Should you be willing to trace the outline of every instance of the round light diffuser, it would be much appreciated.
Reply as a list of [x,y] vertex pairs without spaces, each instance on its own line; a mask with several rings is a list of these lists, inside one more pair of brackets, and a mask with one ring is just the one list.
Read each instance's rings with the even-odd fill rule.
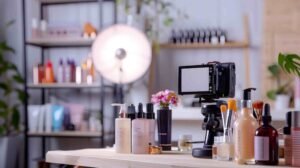
[[106,79],[115,83],[124,84],[132,82],[136,80],[145,74],[151,63],[151,46],[146,36],[140,31],[132,27],[125,25],[115,25],[106,29],[100,33],[95,40],[92,46],[92,55],[95,67],[102,75]]

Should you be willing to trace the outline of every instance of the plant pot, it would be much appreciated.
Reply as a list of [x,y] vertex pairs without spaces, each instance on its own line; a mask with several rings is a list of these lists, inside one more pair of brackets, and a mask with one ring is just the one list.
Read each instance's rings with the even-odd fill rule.
[[275,109],[278,110],[285,110],[289,108],[290,97],[289,95],[279,94],[280,95],[276,95],[275,105]]
[[20,146],[21,140],[21,136],[8,136],[4,137],[0,137],[0,168],[14,168],[17,166],[18,160],[18,153]]
[[158,144],[162,149],[164,151],[169,151],[171,150],[171,146],[172,128],[172,110],[171,110],[168,108],[162,108],[158,110],[157,111],[157,118],[158,136]]

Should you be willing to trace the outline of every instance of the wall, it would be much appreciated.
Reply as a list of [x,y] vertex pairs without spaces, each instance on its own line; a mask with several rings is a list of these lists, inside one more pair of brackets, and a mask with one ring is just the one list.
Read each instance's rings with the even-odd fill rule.
[[[251,49],[250,51],[251,81],[252,86],[259,88],[259,74],[260,70],[257,66],[260,61],[261,25],[261,17],[263,2],[260,0],[225,0],[174,0],[174,4],[189,15],[189,20],[176,20],[175,28],[218,27],[225,28],[229,33],[229,38],[233,40],[242,40],[244,35],[242,21],[243,14],[249,15],[250,27]],[[222,61],[233,61],[237,63],[237,78],[238,82],[242,87],[245,85],[244,80],[243,52],[237,49],[226,49],[222,50],[186,50],[182,51],[172,50],[162,50],[158,62],[156,84],[156,90],[167,88],[177,90],[177,69],[179,65],[200,64],[215,60]],[[20,1],[15,1],[5,0],[0,2],[0,23],[14,18],[16,22],[7,33],[8,41],[11,46],[17,50],[13,60],[22,68],[22,41],[21,10]],[[49,22],[80,24],[81,25],[88,20],[98,26],[98,15],[96,6],[89,4],[84,6],[71,5],[49,8]],[[57,61],[60,57],[76,57],[80,59],[89,53],[89,49],[54,49],[45,54]],[[34,47],[29,47],[28,54],[29,60],[29,64],[27,68],[29,80],[31,80],[31,71],[32,65],[38,62],[40,58],[40,50]],[[38,12],[39,10],[36,1],[32,0],[27,2],[27,26],[29,29],[32,17],[39,17]],[[30,145],[31,158],[35,158],[39,156],[39,146],[40,140],[32,137]],[[78,141],[80,142],[61,140],[68,143],[62,143],[66,149],[74,148],[75,144],[77,149],[90,143],[86,141]],[[111,5],[107,4],[105,8],[105,18],[104,25],[107,26],[111,24]],[[72,93],[65,91],[68,93],[66,97],[77,97],[82,96],[82,98],[73,101],[87,100],[82,92]],[[87,105],[97,109],[98,105],[97,100],[97,95],[92,96],[92,101],[86,101]],[[51,149],[58,149],[61,145],[61,141],[56,141],[52,139],[46,142],[52,144]],[[35,91],[30,101],[32,104],[39,104],[39,92]],[[192,126],[194,130],[201,130],[200,122],[193,122]],[[164,30],[161,39],[166,40],[168,35],[167,30]],[[119,22],[124,22],[124,16],[121,11],[119,18]],[[183,126],[188,125],[178,121],[173,123]],[[261,91],[259,90],[255,95],[257,99]],[[112,123],[108,123],[107,128],[111,128]],[[107,114],[107,120],[112,116]],[[12,15],[11,11],[17,11]],[[196,133],[197,139],[200,134]],[[178,133],[173,137],[178,137]],[[32,162],[30,167],[34,167]],[[87,94],[93,94],[91,91]]]

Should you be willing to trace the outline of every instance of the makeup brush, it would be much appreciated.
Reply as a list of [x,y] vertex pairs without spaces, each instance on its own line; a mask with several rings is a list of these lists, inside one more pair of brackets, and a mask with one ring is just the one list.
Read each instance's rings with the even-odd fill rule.
[[253,106],[256,116],[257,121],[259,125],[260,127],[262,122],[262,117],[263,105],[264,105],[263,101],[255,101],[254,103],[253,101]]
[[236,111],[236,100],[232,99],[229,99],[227,103],[228,105],[228,109],[226,121],[226,127],[228,130],[231,126],[232,119],[232,115],[234,112],[235,109]]
[[224,129],[226,128],[225,121],[225,115],[227,114],[225,114],[227,110],[227,106],[225,105],[221,105],[220,108],[221,109],[222,121]]

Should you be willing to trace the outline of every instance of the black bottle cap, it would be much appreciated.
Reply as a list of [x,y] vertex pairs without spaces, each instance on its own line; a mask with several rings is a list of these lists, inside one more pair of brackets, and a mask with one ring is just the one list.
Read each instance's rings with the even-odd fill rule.
[[155,114],[153,108],[153,104],[151,103],[147,103],[147,107],[146,116],[147,119],[155,119]]
[[291,133],[291,116],[292,112],[290,111],[286,113],[286,125],[283,129],[283,133],[286,135],[290,135]]
[[244,89],[243,100],[251,100],[251,92],[252,90],[256,90],[256,88],[246,88],[248,89]]
[[128,105],[127,115],[129,119],[130,118],[132,120],[136,118],[136,112],[135,107],[132,103],[129,107]]
[[141,103],[139,103],[138,106],[137,118],[145,118],[145,113],[143,111],[143,104]]
[[262,120],[264,124],[267,124],[272,121],[272,118],[270,114],[270,106],[267,102],[264,106],[264,112],[263,110]]

